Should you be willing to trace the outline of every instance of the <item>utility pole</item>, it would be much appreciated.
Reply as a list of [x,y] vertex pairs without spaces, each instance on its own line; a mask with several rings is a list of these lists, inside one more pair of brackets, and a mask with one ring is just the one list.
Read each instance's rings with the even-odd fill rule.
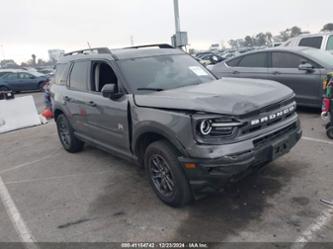
[[178,0],[174,0],[174,11],[175,21],[175,25],[176,35],[179,31],[180,33],[180,24],[179,11],[179,7]]
[[185,46],[185,49],[188,43],[187,32],[181,32],[180,25],[179,5],[178,0],[174,0],[174,7],[175,25],[175,34],[174,34],[171,39],[173,47],[177,47],[181,48]]

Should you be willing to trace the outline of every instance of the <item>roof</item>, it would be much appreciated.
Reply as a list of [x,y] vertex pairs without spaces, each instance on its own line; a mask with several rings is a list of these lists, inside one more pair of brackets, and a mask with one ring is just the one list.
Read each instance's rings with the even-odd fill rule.
[[241,57],[245,55],[252,54],[260,52],[264,52],[279,51],[287,51],[291,52],[300,53],[306,50],[318,50],[318,49],[307,47],[284,47],[278,46],[280,47],[275,47],[262,49],[250,51],[251,52],[243,53],[241,54],[226,60],[227,61],[231,60],[235,58]]
[[111,50],[107,48],[95,48],[75,51],[68,53],[64,56],[59,59],[58,63],[64,63],[76,60],[84,59],[88,58],[99,59],[122,60],[147,57],[154,56],[168,55],[173,54],[173,55],[180,54],[185,54],[182,50],[177,48],[173,48],[169,45],[165,44],[151,44],[153,45],[148,45],[133,47],[118,49],[113,49]]
[[166,55],[175,54],[185,54],[182,50],[174,48],[173,49],[169,48],[159,49],[160,48],[152,49],[133,49],[129,48],[127,49],[123,49],[111,50],[112,54],[116,56],[117,58],[121,60],[126,59],[138,58],[154,56]]

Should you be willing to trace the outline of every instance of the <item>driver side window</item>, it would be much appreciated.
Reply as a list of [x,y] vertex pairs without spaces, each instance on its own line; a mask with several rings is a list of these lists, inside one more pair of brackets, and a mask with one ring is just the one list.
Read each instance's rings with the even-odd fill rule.
[[25,73],[20,73],[19,75],[19,79],[29,79],[33,78],[31,74]]
[[90,90],[94,92],[101,92],[102,88],[107,84],[114,84],[118,85],[118,80],[113,70],[110,65],[104,62],[98,62],[98,61],[92,63],[92,73],[90,83]]
[[312,62],[303,57],[299,56],[295,54],[283,52],[273,52],[272,55],[272,68],[298,68],[300,64],[305,63],[309,63],[316,67]]

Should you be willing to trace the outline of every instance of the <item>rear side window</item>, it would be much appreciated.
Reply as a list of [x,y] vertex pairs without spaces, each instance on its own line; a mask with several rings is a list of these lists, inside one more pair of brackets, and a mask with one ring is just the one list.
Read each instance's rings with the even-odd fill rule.
[[245,55],[239,63],[238,67],[259,67],[257,68],[267,67],[267,53],[256,53],[254,54]]
[[65,85],[66,83],[68,72],[70,64],[66,63],[68,64],[57,64],[56,68],[55,77],[55,84],[61,85]]
[[300,40],[299,46],[310,47],[320,49],[321,47],[322,42],[323,38],[322,36],[317,36],[319,37],[312,37],[304,38]]
[[327,43],[326,50],[333,50],[333,35],[331,35],[328,39]]
[[75,62],[71,71],[69,82],[70,88],[74,90],[85,91],[87,90],[87,77],[90,63],[87,61],[78,61],[76,62]]
[[16,73],[9,73],[7,74],[3,77],[9,80],[14,80],[18,79],[18,74]]
[[237,67],[239,63],[239,61],[244,57],[240,57],[238,58],[237,58],[227,61],[226,64],[231,67]]
[[305,62],[309,62],[304,58],[295,54],[283,52],[273,52],[272,55],[272,67],[275,68],[298,68],[301,63],[307,61]]

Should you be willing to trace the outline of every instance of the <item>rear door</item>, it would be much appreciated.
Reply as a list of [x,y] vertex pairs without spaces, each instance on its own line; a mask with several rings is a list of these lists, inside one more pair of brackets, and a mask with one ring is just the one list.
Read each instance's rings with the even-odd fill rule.
[[260,79],[267,79],[269,75],[268,74],[268,53],[266,52],[256,52],[258,53],[253,53],[245,55],[239,59],[239,60],[235,66],[231,68],[231,70],[229,74],[229,77],[249,78]]
[[[321,100],[321,72],[319,66],[315,63],[311,61],[304,57],[294,53],[283,51],[271,52],[271,68],[269,68],[270,76],[271,79],[279,82],[291,88],[296,94],[296,99],[299,104],[316,106],[320,106]],[[314,66],[314,69],[310,71],[299,70],[299,65],[302,63],[309,63]]]
[[84,123],[86,118],[87,112],[85,105],[86,99],[88,96],[88,87],[87,83],[88,71],[90,68],[90,62],[87,60],[80,60],[74,62],[71,67],[68,79],[67,87],[63,94],[62,99],[63,97],[63,102],[66,106],[69,113],[68,117],[70,120],[72,125],[76,131],[80,133],[84,133],[85,129]]

